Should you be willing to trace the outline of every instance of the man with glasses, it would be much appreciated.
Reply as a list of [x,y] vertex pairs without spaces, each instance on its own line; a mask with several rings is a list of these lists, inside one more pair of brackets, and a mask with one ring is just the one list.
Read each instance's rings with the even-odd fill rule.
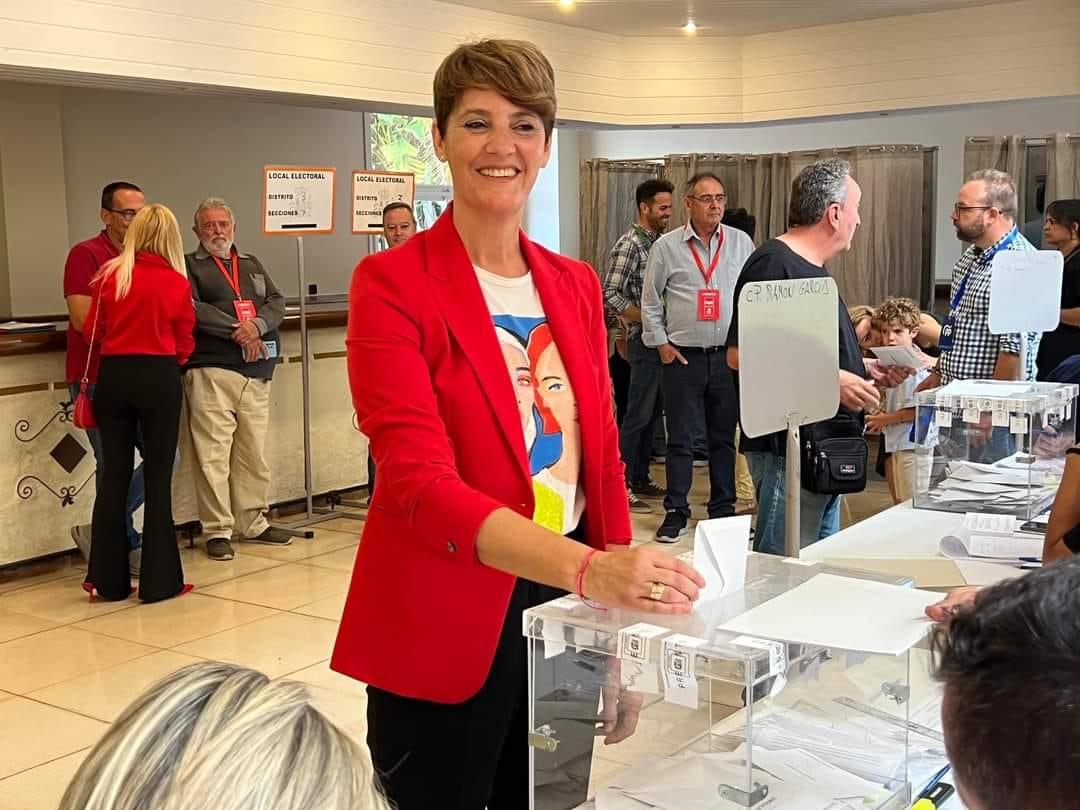
[[1028,334],[1027,369],[1019,369],[1020,333],[999,335],[991,334],[988,323],[990,299],[991,266],[994,255],[1003,250],[1030,251],[1035,249],[1016,228],[1017,196],[1015,184],[1007,173],[995,170],[982,170],[974,173],[960,189],[951,217],[958,239],[970,244],[953,268],[949,313],[942,325],[940,344],[941,354],[938,367],[920,386],[919,391],[961,379],[1036,380],[1036,361],[1041,333]]
[[[95,237],[76,244],[69,251],[64,270],[64,292],[69,318],[66,358],[66,379],[72,402],[77,397],[80,382],[85,372],[90,383],[89,392],[92,399],[101,355],[90,356],[90,348],[82,330],[92,299],[91,281],[104,263],[119,255],[130,222],[145,205],[144,193],[133,183],[118,180],[103,187],[100,202],[100,219],[105,227]],[[143,467],[141,461],[134,471],[129,487],[127,501],[126,528],[130,547],[129,560],[132,576],[138,576],[141,564],[141,539],[133,524],[133,514],[142,505],[144,498]],[[103,470],[103,452],[99,432],[94,429],[86,431],[96,462],[95,490],[100,483]],[[72,539],[85,557],[89,559],[91,531],[90,525],[79,525],[71,529]],[[136,445],[142,453],[142,436],[136,435]]]
[[688,180],[683,201],[690,219],[684,227],[659,237],[649,255],[642,296],[643,343],[658,350],[662,365],[662,381],[668,431],[666,496],[664,500],[666,515],[656,535],[658,541],[673,543],[686,534],[690,511],[688,496],[692,481],[694,436],[698,425],[705,424],[710,478],[709,519],[735,514],[735,430],[738,418],[738,402],[732,374],[726,363],[726,341],[732,313],[734,287],[745,260],[754,252],[753,242],[744,232],[721,224],[727,200],[723,184],[715,174],[702,172]]
[[231,207],[222,199],[213,197],[203,200],[195,211],[193,228],[201,246],[185,256],[196,311],[195,348],[185,369],[184,387],[188,429],[181,434],[190,438],[196,499],[209,558],[223,562],[234,558],[233,535],[250,542],[281,546],[291,544],[292,535],[269,525],[267,517],[271,473],[264,454],[268,421],[270,381],[281,349],[277,330],[285,315],[285,300],[259,259],[238,250],[234,243],[236,224]]

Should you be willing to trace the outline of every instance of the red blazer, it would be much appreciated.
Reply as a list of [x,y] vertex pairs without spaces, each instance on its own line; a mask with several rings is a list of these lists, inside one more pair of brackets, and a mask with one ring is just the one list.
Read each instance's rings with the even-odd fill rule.
[[[351,284],[347,340],[349,379],[361,430],[368,436],[379,470],[379,484],[365,525],[330,667],[335,670],[398,695],[458,704],[477,693],[488,675],[516,577],[479,563],[474,545],[480,526],[495,509],[505,506],[531,519],[534,508],[533,488],[514,390],[474,269],[447,210],[433,226],[397,248],[365,257],[355,270]],[[582,440],[582,478],[586,501],[584,528],[587,543],[596,548],[629,543],[631,532],[625,483],[611,401],[606,332],[598,277],[588,265],[545,250],[522,234],[520,243],[576,396]]]

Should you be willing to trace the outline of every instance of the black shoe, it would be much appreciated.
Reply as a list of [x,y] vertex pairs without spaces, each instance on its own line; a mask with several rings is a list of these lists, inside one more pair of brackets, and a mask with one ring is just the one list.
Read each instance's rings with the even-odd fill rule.
[[251,537],[243,538],[248,542],[279,546],[291,545],[293,536],[287,532],[274,527],[269,527],[258,535]]
[[656,538],[658,542],[665,543],[675,543],[688,534],[687,524],[688,518],[676,510],[672,510],[667,512],[664,520],[656,533]]
[[704,468],[708,466],[708,458],[707,454],[695,452],[693,455],[693,467],[698,468]]
[[226,561],[234,559],[234,551],[230,542],[224,538],[210,538],[206,544],[206,549],[209,557],[214,560],[221,561]]
[[629,489],[627,490],[629,511],[636,514],[652,514],[652,509],[649,505],[639,498]]
[[650,479],[644,483],[631,485],[631,491],[636,495],[648,498],[662,498],[666,496],[667,492],[665,488],[659,486]]

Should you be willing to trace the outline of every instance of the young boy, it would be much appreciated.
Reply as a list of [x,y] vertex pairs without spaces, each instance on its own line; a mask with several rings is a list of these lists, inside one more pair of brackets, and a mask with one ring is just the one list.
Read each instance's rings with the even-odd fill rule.
[[[908,438],[915,415],[915,388],[929,375],[927,369],[922,369],[901,384],[886,391],[883,410],[866,418],[866,433],[884,433],[885,450],[889,455],[886,464],[886,478],[895,504],[912,499],[916,468],[915,443]],[[914,302],[905,298],[889,298],[875,310],[872,322],[874,330],[880,333],[883,346],[911,346],[919,351],[913,342],[919,331],[920,309]]]

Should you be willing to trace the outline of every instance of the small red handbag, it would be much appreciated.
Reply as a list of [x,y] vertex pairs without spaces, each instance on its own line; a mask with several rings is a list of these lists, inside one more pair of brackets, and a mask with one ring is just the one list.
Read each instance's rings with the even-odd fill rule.
[[73,422],[76,427],[85,430],[92,430],[98,427],[93,407],[93,402],[88,392],[89,385],[88,374],[94,349],[94,339],[96,335],[96,329],[100,308],[100,299],[95,313],[86,365],[83,376],[79,385],[79,390],[74,403]]

